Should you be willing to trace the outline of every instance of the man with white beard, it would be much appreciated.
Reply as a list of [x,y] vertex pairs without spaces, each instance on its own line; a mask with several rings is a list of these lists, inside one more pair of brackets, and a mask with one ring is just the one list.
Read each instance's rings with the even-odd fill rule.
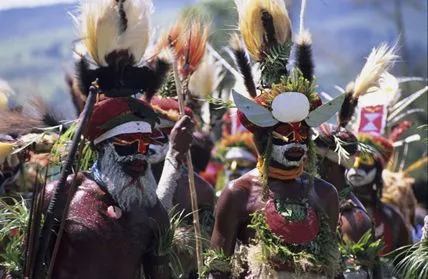
[[[158,138],[159,134],[155,129],[155,124],[158,120],[156,115],[147,102],[128,97],[109,98],[96,103],[84,136],[93,144],[99,155],[97,161],[90,172],[80,172],[69,177],[67,187],[71,192],[74,178],[77,187],[71,201],[65,221],[64,231],[55,262],[52,278],[134,278],[142,263],[146,278],[170,278],[167,256],[159,254],[156,248],[160,235],[169,229],[168,214],[156,196],[156,181],[151,170],[151,159],[150,146],[159,144]],[[174,127],[171,148],[178,158],[182,158],[189,148],[192,136],[193,125],[189,117],[183,117]],[[47,200],[52,194],[57,182],[47,185]]]

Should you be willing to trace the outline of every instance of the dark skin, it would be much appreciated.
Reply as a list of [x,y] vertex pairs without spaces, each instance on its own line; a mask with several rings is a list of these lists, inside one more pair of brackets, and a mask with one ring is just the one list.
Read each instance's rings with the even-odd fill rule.
[[[343,205],[340,211],[339,221],[340,229],[344,239],[354,242],[358,242],[363,235],[365,233],[372,228],[372,222],[363,205],[353,193],[349,192],[345,198],[348,205]],[[324,179],[334,185],[338,192],[342,191],[346,184],[346,180],[344,176],[344,168],[338,164],[326,158],[323,158],[320,163],[320,174]]]
[[[122,212],[120,219],[113,218],[108,215],[108,208],[117,205],[104,188],[97,184],[92,178],[90,174],[79,173],[76,180],[77,184],[77,190],[74,195],[69,209],[59,250],[55,263],[52,278],[64,279],[79,278],[85,279],[108,278],[114,279],[125,278],[134,279],[142,263],[146,278],[170,279],[168,261],[155,256],[153,250],[154,235],[160,230],[166,230],[169,226],[168,214],[159,201],[152,207],[143,207],[127,212]],[[45,204],[46,206],[58,182],[53,182],[47,186]],[[74,177],[70,176],[67,183],[71,183]]]
[[[382,178],[381,177],[382,168],[379,162],[375,162],[375,165],[362,163],[357,157],[357,161],[353,168],[362,168],[367,172],[376,167],[376,176],[374,181],[365,185],[354,187],[354,191],[359,200],[363,203],[372,220],[376,220],[376,227],[380,227],[383,222],[384,231],[390,231],[393,237],[388,241],[386,239],[386,246],[382,253],[384,254],[403,246],[407,245],[411,243],[411,237],[402,215],[394,206],[387,204],[381,202],[377,196],[373,189],[377,185],[381,185]],[[375,218],[378,211],[380,218]],[[377,237],[383,236],[377,234]]]
[[[264,208],[266,202],[262,200],[262,186],[259,179],[259,169],[254,169],[238,179],[230,182],[228,186],[223,191],[217,203],[216,212],[216,219],[214,229],[211,240],[211,248],[217,250],[223,250],[228,257],[234,253],[236,241],[239,240],[244,244],[248,244],[255,234],[253,229],[248,228],[251,218],[251,214],[258,210]],[[339,211],[337,191],[332,185],[321,179],[315,179],[312,190],[309,186],[308,175],[304,174],[302,176],[292,180],[281,180],[269,178],[267,184],[269,191],[269,197],[276,199],[293,199],[297,200],[307,197],[309,205],[317,212],[325,214],[328,218],[328,220],[332,234],[335,234]],[[215,278],[228,278],[228,274],[218,273],[210,274]],[[263,140],[258,140],[259,146],[259,152],[264,144]],[[271,165],[280,166],[271,161]]]

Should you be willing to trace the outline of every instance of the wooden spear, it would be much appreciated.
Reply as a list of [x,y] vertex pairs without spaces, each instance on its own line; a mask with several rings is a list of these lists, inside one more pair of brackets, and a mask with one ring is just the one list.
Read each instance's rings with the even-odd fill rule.
[[45,220],[41,233],[39,244],[37,249],[36,260],[33,273],[34,279],[44,278],[45,275],[46,262],[49,246],[51,244],[52,236],[58,228],[60,222],[64,212],[67,200],[66,191],[67,193],[66,181],[69,174],[71,174],[73,163],[74,165],[74,160],[82,135],[93,109],[96,99],[98,91],[97,81],[95,81],[89,89],[89,95],[83,111],[81,120],[78,126],[75,134],[73,138],[72,144],[62,171],[58,184],[50,201]]
[[[194,178],[194,170],[192,162],[191,153],[189,149],[186,156],[189,184],[189,189],[191,201],[193,219],[193,223],[195,235],[196,254],[198,270],[199,276],[202,272],[203,262],[202,245],[200,237],[201,233],[199,218],[198,206],[196,190]],[[173,70],[176,88],[178,99],[180,115],[181,117],[185,116],[184,94],[178,71],[178,69],[175,57],[172,58]]]

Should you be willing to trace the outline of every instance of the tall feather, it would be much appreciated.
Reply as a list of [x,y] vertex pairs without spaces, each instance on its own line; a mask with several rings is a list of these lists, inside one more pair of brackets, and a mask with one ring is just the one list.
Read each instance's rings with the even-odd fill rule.
[[124,50],[128,50],[129,54],[133,56],[134,60],[134,64],[138,63],[142,58],[149,42],[150,24],[150,14],[152,10],[152,5],[151,0],[129,0],[125,1],[109,0],[101,0],[97,1],[83,0],[80,6],[80,14],[79,18],[75,18],[75,22],[81,34],[84,45],[92,59],[100,66],[107,66],[106,56],[115,51]]
[[305,30],[299,34],[296,42],[297,46],[296,53],[296,58],[297,66],[303,74],[304,78],[309,81],[313,81],[314,71],[314,66],[312,54],[312,41],[310,33]]
[[381,44],[378,48],[374,48],[367,59],[366,63],[354,82],[350,82],[346,88],[345,92],[346,96],[338,117],[339,126],[344,127],[348,124],[352,117],[358,104],[359,97],[367,93],[370,88],[379,86],[379,82],[382,76],[394,63],[398,57],[396,53],[396,46],[389,47],[385,44]]
[[216,89],[222,80],[224,76],[222,73],[222,67],[220,63],[215,61],[214,57],[207,52],[202,62],[198,68],[191,76],[189,82],[189,90],[193,95],[198,96],[205,98],[209,97]]
[[362,70],[356,79],[354,84],[353,93],[353,98],[355,99],[366,93],[370,87],[377,86],[380,78],[382,74],[388,70],[394,63],[398,58],[396,46],[388,47],[387,44],[381,44],[378,48],[374,48],[370,54]]
[[235,0],[239,16],[239,26],[245,45],[253,59],[257,61],[261,61],[264,55],[264,53],[273,43],[283,45],[291,38],[291,23],[283,0]]
[[257,97],[256,86],[253,78],[252,71],[250,61],[248,56],[238,35],[237,34],[233,34],[230,41],[230,45],[232,50],[233,57],[238,68],[243,78],[245,86],[250,96],[253,98]]

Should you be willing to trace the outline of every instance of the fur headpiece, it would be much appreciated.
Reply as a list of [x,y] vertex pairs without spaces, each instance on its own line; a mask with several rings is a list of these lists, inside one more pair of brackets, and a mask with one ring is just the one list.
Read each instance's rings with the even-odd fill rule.
[[257,129],[270,129],[275,130],[283,123],[302,123],[308,126],[315,127],[328,120],[339,108],[343,101],[343,97],[334,100],[325,106],[321,106],[321,100],[316,92],[313,82],[313,67],[310,34],[302,27],[297,42],[297,69],[289,76],[286,68],[291,45],[291,26],[284,3],[280,0],[274,1],[260,0],[254,1],[244,0],[236,2],[240,18],[240,29],[245,46],[253,58],[261,63],[261,82],[259,96],[252,77],[251,67],[243,46],[238,36],[233,36],[231,41],[232,49],[236,62],[244,78],[244,84],[253,101],[235,92],[233,94],[235,102],[238,107],[240,120],[246,128],[253,132]]
[[[152,4],[150,0],[103,0],[95,1],[83,0],[80,9],[80,14],[75,21],[81,35],[84,48],[83,53],[78,53],[81,57],[76,66],[80,89],[83,94],[87,94],[90,84],[97,79],[100,88],[107,97],[129,96],[142,91],[153,95],[162,83],[169,66],[166,61],[156,59],[150,63],[140,67],[141,61],[149,43],[150,25],[150,16],[152,9]],[[90,64],[94,64],[95,69],[90,69]]]

